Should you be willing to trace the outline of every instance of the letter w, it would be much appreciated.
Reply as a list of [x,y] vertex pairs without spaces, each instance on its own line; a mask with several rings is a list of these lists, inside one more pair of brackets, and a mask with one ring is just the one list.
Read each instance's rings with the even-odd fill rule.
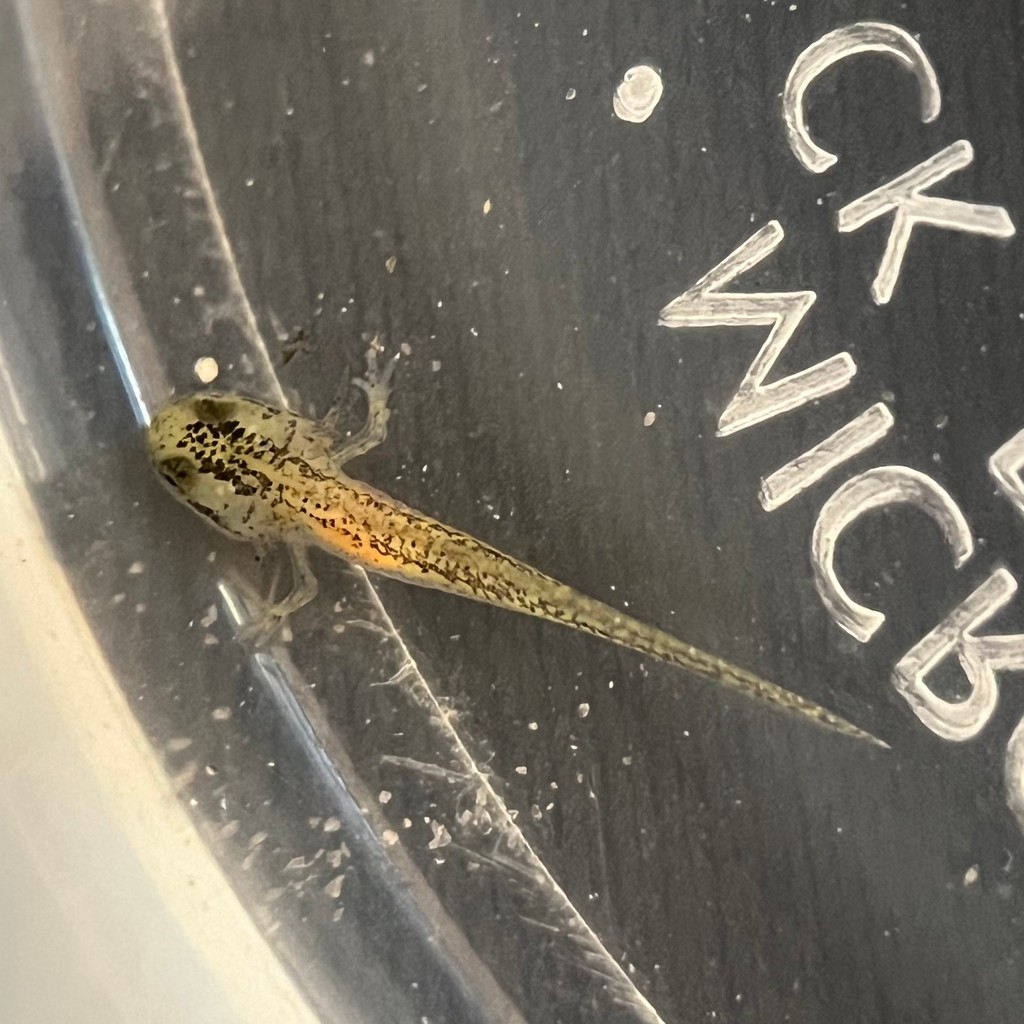
[[856,373],[856,364],[848,352],[842,352],[812,366],[771,383],[764,382],[789,340],[817,298],[814,291],[748,293],[720,291],[773,252],[785,237],[781,223],[773,220],[762,227],[689,289],[660,310],[659,324],[671,328],[718,326],[770,326],[771,330],[737,390],[720,416],[717,436],[726,436],[789,411],[844,388]]

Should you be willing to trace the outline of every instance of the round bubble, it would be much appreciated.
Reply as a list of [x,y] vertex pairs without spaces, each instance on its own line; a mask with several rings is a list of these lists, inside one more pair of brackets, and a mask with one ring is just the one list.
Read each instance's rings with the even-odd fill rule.
[[613,96],[613,110],[616,116],[625,121],[633,123],[642,123],[649,118],[657,106],[662,96],[663,86],[662,78],[658,70],[648,65],[637,65],[626,71]]

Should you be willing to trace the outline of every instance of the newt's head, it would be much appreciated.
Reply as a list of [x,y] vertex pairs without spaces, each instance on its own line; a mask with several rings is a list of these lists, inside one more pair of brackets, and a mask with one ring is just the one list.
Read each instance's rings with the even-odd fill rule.
[[149,456],[158,473],[178,497],[233,536],[248,539],[272,539],[277,530],[272,501],[274,488],[275,458],[285,450],[298,422],[293,415],[241,396],[222,394],[200,394],[179,399],[164,407],[149,424],[147,439]]

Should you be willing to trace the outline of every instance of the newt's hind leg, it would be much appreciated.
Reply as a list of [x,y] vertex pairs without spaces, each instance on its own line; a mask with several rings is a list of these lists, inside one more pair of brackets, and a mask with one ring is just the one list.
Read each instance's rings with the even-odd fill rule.
[[[362,428],[349,438],[339,441],[332,453],[334,460],[339,467],[380,445],[386,438],[390,413],[388,402],[391,390],[391,382],[401,351],[388,358],[382,369],[378,364],[379,342],[375,337],[366,355],[367,367],[365,377],[353,379],[352,384],[364,391],[367,398],[367,418]],[[323,426],[330,433],[336,432],[341,405],[336,405],[323,420]]]

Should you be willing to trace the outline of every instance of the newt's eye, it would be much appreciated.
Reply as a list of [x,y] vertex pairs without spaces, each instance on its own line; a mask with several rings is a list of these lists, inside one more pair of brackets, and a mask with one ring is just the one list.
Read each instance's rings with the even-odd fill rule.
[[159,471],[164,478],[174,486],[182,490],[187,490],[196,477],[196,466],[191,460],[181,457],[173,457],[160,462]]
[[219,422],[231,416],[237,406],[236,402],[230,399],[210,396],[197,399],[194,404],[195,412],[204,420],[211,422]]

